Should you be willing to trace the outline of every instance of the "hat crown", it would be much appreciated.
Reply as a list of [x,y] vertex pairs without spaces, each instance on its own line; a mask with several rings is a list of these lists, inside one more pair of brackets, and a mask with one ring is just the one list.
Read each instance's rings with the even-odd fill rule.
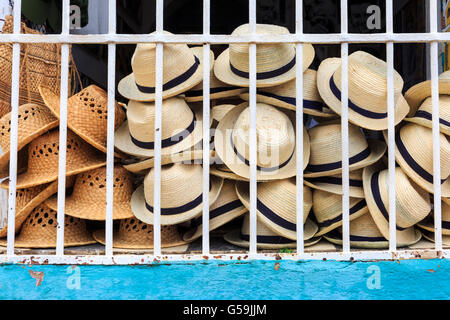
[[[277,43],[273,44],[258,44],[256,51],[256,73],[272,71],[280,68],[290,63],[295,57],[295,48],[293,43]],[[245,72],[249,72],[249,43],[231,43],[229,46],[229,57],[231,65],[241,71]],[[261,35],[284,35],[289,34],[289,30],[287,28],[280,26],[264,24],[256,24],[256,34]],[[251,29],[249,24],[243,24],[235,29],[232,33],[232,36],[246,36],[251,34]]]
[[[257,220],[257,228],[256,226],[257,235],[262,236],[280,236],[277,234],[267,227],[258,218]],[[250,235],[250,217],[249,213],[244,215],[243,223],[241,229],[241,233],[244,235]]]
[[377,237],[383,237],[371,215],[372,214],[366,213],[359,217],[354,219],[355,220],[350,221],[350,234],[356,236]]
[[[153,225],[147,224],[143,222],[136,218],[129,218],[127,219],[121,219],[119,227],[119,234],[122,239],[129,242],[133,244],[153,244],[154,238]],[[176,225],[161,225],[161,245],[182,242],[182,235],[179,233]]]
[[[163,140],[174,136],[186,130],[192,122],[195,115],[183,98],[177,97],[172,97],[174,98],[164,99],[162,106],[162,116],[161,137]],[[127,113],[128,125],[131,136],[136,139],[143,142],[154,142],[155,122],[156,110],[154,102],[141,102],[130,100],[127,109]]]
[[[319,223],[321,223],[325,221],[342,215],[342,196],[328,192],[320,190],[314,190],[313,195],[313,211],[316,218]],[[349,200],[349,207],[351,208],[358,203],[364,200],[350,197]]]
[[[269,105],[261,103],[256,103],[256,125],[257,147],[257,164],[261,167],[275,167],[288,161],[293,155],[295,148],[295,134],[293,125],[287,115],[278,109]],[[250,157],[250,148],[249,144],[250,136],[250,108],[245,108],[238,117],[234,126],[232,137],[236,150],[248,160]]]
[[[358,51],[348,56],[348,99],[358,106],[373,112],[387,112],[387,63],[364,51]],[[401,94],[404,83],[402,78],[398,72],[394,70],[394,95],[395,102]],[[342,69],[340,65],[333,75],[333,80],[337,88],[342,91],[341,81]]]
[[39,185],[34,187],[23,189],[17,189],[16,192],[16,212],[18,212],[23,208],[34,198],[45,189],[48,185],[49,184],[45,184],[43,185]]
[[[439,117],[448,121],[450,120],[450,95],[439,95]],[[421,105],[418,110],[427,112],[431,114],[432,114],[432,99],[433,98],[429,97],[425,99]]]
[[236,187],[236,184],[234,180],[226,179],[225,179],[222,186],[221,190],[217,199],[211,207],[210,206],[210,211],[220,207],[234,201],[239,200],[235,187]]

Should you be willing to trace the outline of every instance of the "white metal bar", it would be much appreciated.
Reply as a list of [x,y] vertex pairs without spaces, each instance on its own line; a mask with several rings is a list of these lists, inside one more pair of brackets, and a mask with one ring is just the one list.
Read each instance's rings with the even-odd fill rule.
[[[114,199],[113,195],[114,185],[114,146],[115,112],[115,75],[116,53],[116,44],[112,43],[108,45],[108,83],[107,87],[108,101],[107,144],[106,188],[106,211],[105,234],[106,245],[105,246],[105,255],[109,256],[113,256],[113,203]],[[116,31],[116,0],[109,0],[109,12],[108,16],[109,20],[109,33],[113,35]]]
[[[303,208],[304,198],[303,194],[304,190],[303,181],[303,120],[303,44],[296,44],[296,162],[297,166],[296,185],[296,202],[297,248],[297,253],[301,255],[304,251],[304,228],[303,224],[304,212]],[[301,36],[303,32],[303,0],[296,0],[296,35]]]
[[[256,71],[257,73],[256,64],[256,44],[252,43],[249,46],[249,79],[250,83],[249,87],[250,103],[250,130],[249,145],[250,179],[250,239],[249,254],[253,255],[257,253],[257,216],[256,212],[257,194],[257,172],[256,168],[257,158],[257,148],[256,125]],[[249,22],[252,35],[256,32],[256,0],[249,0]]]
[[[341,117],[342,163],[342,187],[343,191],[342,202],[342,222],[343,252],[350,252],[350,243],[349,239],[350,235],[349,216],[349,159],[348,114],[348,43],[342,43],[341,48],[341,90],[342,94],[341,99]],[[348,30],[347,11],[347,0],[341,0],[341,33],[346,34]]]
[[[8,221],[7,244],[7,255],[10,256],[14,255],[15,225],[16,193],[17,165],[18,150],[18,116],[19,98],[20,64],[20,43],[14,43],[13,45],[11,95],[11,121],[10,144],[10,162],[9,166],[10,178],[8,201]],[[14,11],[14,16],[13,33],[17,35],[21,32],[20,28],[21,18],[21,0],[15,2]]]

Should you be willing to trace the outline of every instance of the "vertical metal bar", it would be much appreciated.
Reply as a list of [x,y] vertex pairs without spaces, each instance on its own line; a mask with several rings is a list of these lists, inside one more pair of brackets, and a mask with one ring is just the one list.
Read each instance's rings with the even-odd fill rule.
[[[69,44],[61,44],[61,76],[60,99],[60,116],[59,157],[58,180],[58,188],[57,223],[57,236],[56,255],[64,255],[64,239],[65,207],[66,173],[66,158],[67,136],[67,110],[68,88],[68,74],[69,52]],[[70,0],[64,0],[62,10],[62,35],[69,35],[69,20]]]
[[[203,138],[203,202],[202,231],[202,250],[204,256],[210,253],[209,231],[209,173],[210,159],[209,155],[210,117],[210,88],[209,90],[210,82],[210,43],[205,43],[203,49]],[[209,35],[210,31],[210,0],[204,0],[203,5],[203,35]]]
[[[342,203],[342,217],[343,223],[342,227],[343,245],[343,252],[346,253],[350,251],[349,232],[349,153],[348,130],[348,43],[341,43],[341,73],[342,71],[341,80],[342,78],[341,87],[342,94],[341,103],[341,124],[342,130],[341,134],[342,138],[342,186],[343,190]],[[341,0],[341,34],[345,37],[348,33],[347,0]]]
[[[11,95],[11,122],[10,145],[10,162],[9,166],[10,178],[8,200],[8,221],[7,244],[7,255],[9,256],[14,255],[15,225],[16,193],[17,165],[18,123],[19,92],[20,70],[20,43],[14,43],[13,45]],[[21,0],[16,0],[14,7],[14,17],[13,34],[20,34],[21,14]]]
[[[304,253],[304,231],[303,222],[304,212],[303,208],[304,198],[303,194],[304,190],[303,181],[303,120],[303,44],[299,42],[296,46],[296,162],[297,166],[296,185],[296,203],[297,239],[297,253],[300,254]],[[296,34],[298,38],[303,36],[303,0],[296,0]]]
[[[250,239],[249,254],[257,254],[257,217],[256,213],[257,191],[257,173],[256,169],[257,157],[256,119],[256,71],[257,73],[256,64],[256,44],[250,42],[249,47],[249,52],[250,56],[249,61],[249,67],[250,81],[249,85],[250,105],[250,131],[249,144],[250,142],[249,150],[250,154],[249,158],[250,164]],[[252,33],[256,33],[256,0],[249,0],[249,20],[250,28]]]
[[[392,252],[396,251],[396,187],[395,164],[395,129],[394,106],[394,77],[393,79],[394,71],[394,49],[393,42],[387,42],[386,46],[387,66],[387,95],[388,117],[388,159],[389,191],[389,250]],[[393,0],[386,0],[386,30],[389,35],[393,33]]]
[[[163,43],[156,43],[156,77],[155,81],[156,83],[155,98],[156,96],[155,105],[155,137],[154,178],[155,179],[154,184],[154,255],[161,255],[161,232],[160,215],[161,171],[161,137],[162,115],[162,96],[163,74]],[[156,32],[162,34],[163,30],[163,14],[164,0],[157,0],[156,7]]]
[[[106,212],[105,235],[106,244],[105,249],[105,256],[112,256],[113,252],[113,201],[114,161],[114,141],[115,107],[115,74],[116,52],[116,43],[108,43],[108,85],[107,89],[108,97],[108,112],[107,135],[107,147],[106,186]],[[116,34],[116,0],[109,0],[109,21],[108,34]]]

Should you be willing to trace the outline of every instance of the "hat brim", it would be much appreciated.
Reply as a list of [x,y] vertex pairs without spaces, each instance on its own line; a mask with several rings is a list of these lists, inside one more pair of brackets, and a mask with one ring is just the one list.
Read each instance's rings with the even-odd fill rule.
[[[422,233],[423,237],[428,240],[434,243],[435,241],[435,237],[434,232],[426,231],[428,230],[423,230]],[[445,247],[450,247],[450,236],[447,236],[443,235],[442,238],[442,245],[447,246]]]
[[[234,230],[224,235],[224,239],[228,242],[234,245],[245,248],[249,248],[250,242],[241,238],[241,230]],[[298,247],[296,241],[282,244],[272,243],[257,243],[257,248],[262,249],[275,249],[294,248]],[[315,237],[304,241],[304,247],[308,247],[318,243],[322,238],[320,237]]]
[[210,170],[210,174],[224,179],[227,179],[239,181],[249,181],[249,179],[242,177],[236,174],[230,170],[227,170],[218,166],[211,166]]
[[[220,99],[236,97],[240,95],[242,93],[248,90],[247,88],[234,88],[229,90],[225,90],[213,93],[210,92],[210,98],[211,100],[216,99]],[[198,102],[203,101],[204,97],[202,93],[201,95],[193,96],[186,96],[185,98],[186,102]]]
[[[385,153],[387,149],[387,145],[383,141],[375,140],[368,140],[368,144],[371,151],[370,155],[362,161],[355,163],[349,166],[349,170],[352,171],[360,169],[368,166],[377,162]],[[316,172],[310,172],[306,170],[304,174],[304,178],[311,178],[329,176],[342,173],[342,167],[332,170]]]
[[[324,182],[316,181],[313,179],[308,180],[308,178],[304,178],[304,184],[314,189],[320,190],[328,192],[335,194],[341,195],[343,194],[342,185],[333,184]],[[365,197],[363,187],[351,186],[349,186],[349,196],[355,198],[363,198]],[[361,183],[362,185],[362,180]]]
[[[430,232],[434,232],[435,231],[433,218],[431,217],[429,217],[422,221],[417,224],[420,228]],[[447,229],[443,227],[441,228],[443,236],[444,235],[446,235],[450,236],[450,229]],[[449,223],[446,221],[445,221],[445,222]]]
[[[44,238],[39,238],[35,237],[32,239],[25,237],[21,233],[15,238],[14,243],[14,248],[35,248],[37,249],[56,248],[56,244],[57,240],[55,235],[54,239]],[[83,245],[95,244],[96,242],[89,232],[86,230],[82,233],[78,234],[75,238],[68,240],[64,237],[64,247],[85,246]],[[0,239],[0,246],[7,246],[7,239]]]
[[[318,70],[317,79],[317,86],[321,97],[324,101],[333,111],[339,115],[341,115],[341,101],[335,96],[330,87],[330,79],[342,63],[340,58],[328,58],[321,63]],[[388,120],[387,116],[381,119],[375,119],[364,116],[356,112],[350,108],[348,108],[348,116],[349,122],[361,127],[372,130],[376,130],[378,131],[387,129],[388,125]],[[395,125],[401,122],[405,118],[408,113],[410,108],[403,95],[400,95],[395,105],[394,113]]]
[[450,198],[446,197],[443,197],[442,199],[446,204],[450,205]]
[[[427,119],[416,117],[411,117],[409,118],[405,118],[404,120],[408,122],[414,123],[428,128],[432,129],[432,121],[431,121]],[[450,136],[450,127],[447,126],[441,123],[440,124],[439,129],[440,127],[440,132],[448,136]]]
[[[248,78],[241,77],[232,72],[230,66],[229,47],[226,50],[222,52],[216,60],[214,67],[214,73],[217,79],[225,83],[236,86],[245,87],[249,87],[250,82]],[[292,67],[291,69],[281,75],[272,78],[256,80],[256,87],[267,87],[279,85],[295,78],[296,76],[296,68]],[[315,52],[313,46],[310,44],[303,44],[303,72],[309,67],[314,59]]]
[[[131,208],[136,218],[145,223],[153,225],[154,214],[146,208],[146,203],[144,191],[144,186],[140,185],[132,195],[131,200]],[[179,214],[169,215],[160,215],[160,221],[161,225],[172,225],[181,223],[189,220],[198,216],[202,213],[203,203],[201,203],[192,209]],[[215,177],[211,177],[210,183],[211,187],[209,197],[209,202],[210,206],[216,201],[220,193],[223,183],[223,179]]]
[[[410,112],[408,113],[408,117],[413,117],[416,113],[418,109],[425,99],[431,96],[431,80],[427,80],[419,83],[411,87],[405,94],[405,98],[408,103],[410,107]],[[450,79],[440,79],[438,85],[439,94],[450,95]]]

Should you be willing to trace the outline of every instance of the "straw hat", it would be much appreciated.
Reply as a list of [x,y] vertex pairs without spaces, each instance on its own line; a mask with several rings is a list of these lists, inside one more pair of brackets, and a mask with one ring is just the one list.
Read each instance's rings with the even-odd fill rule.
[[[395,139],[396,143],[396,161],[409,177],[422,188],[431,193],[434,193],[433,180],[433,148],[432,144],[433,138],[432,130],[428,128],[412,123],[408,123],[397,130]],[[441,184],[442,197],[450,197],[450,143],[445,135],[441,133],[440,138]],[[387,132],[383,132],[386,140],[387,140]]]
[[[327,107],[320,96],[317,87],[317,71],[308,68],[303,75],[303,113],[326,118],[338,117],[339,116]],[[256,97],[256,101],[296,111],[296,78],[287,82],[277,86],[264,88],[260,88],[257,92]],[[249,101],[249,92],[240,94],[240,96],[244,101]]]
[[[408,115],[409,117],[413,117],[419,107],[423,102],[426,98],[431,97],[431,80],[427,80],[419,83],[410,88],[406,93],[405,97],[410,106],[410,111]],[[438,89],[440,95],[450,95],[450,71],[446,71],[439,75],[438,82]]]
[[[15,239],[14,246],[17,248],[55,248],[57,239],[57,212],[49,208],[44,203],[34,208],[23,224],[20,233]],[[84,220],[68,216],[65,216],[64,235],[64,247],[75,246],[80,246],[95,243],[95,241],[86,229],[86,225]],[[6,246],[8,240],[6,239],[0,239],[0,246]]]
[[[186,44],[164,44],[163,49],[163,75],[162,98],[165,99],[178,95],[190,89],[202,81],[203,72],[202,69],[202,62]],[[138,43],[131,61],[132,73],[121,80],[118,85],[118,90],[121,95],[131,100],[144,101],[155,101],[156,57],[156,43]],[[170,34],[168,31],[163,33]]]
[[[434,243],[435,241],[435,234],[436,233],[425,230],[422,230],[423,237],[428,240]],[[442,235],[442,245],[446,247],[450,247],[450,236]]]
[[[350,222],[350,246],[354,248],[375,249],[384,249],[389,248],[389,242],[380,232],[371,215],[367,213],[356,219]],[[411,235],[405,243],[403,237],[397,237],[397,247],[404,247],[418,242],[421,238],[421,231],[411,228],[407,230]],[[325,235],[324,238],[335,244],[342,245],[342,231],[337,229]]]
[[[102,167],[77,174],[72,194],[65,199],[65,214],[82,219],[106,221],[106,167]],[[133,182],[131,174],[120,165],[114,166],[113,203],[113,219],[123,219],[133,217],[133,213],[130,206],[130,201],[133,190]],[[57,198],[53,197],[46,201],[46,205],[52,209],[57,211]]]
[[[28,168],[26,172],[17,176],[17,189],[23,189],[55,181],[58,177],[59,145],[59,130],[56,129],[33,140],[28,146]],[[68,129],[67,134],[66,169],[66,175],[69,176],[100,167],[105,165],[105,155],[92,147]],[[1,185],[4,188],[8,188],[10,181],[3,181]]]
[[[33,104],[26,104],[18,107],[18,126],[17,149],[20,150],[26,146],[30,142],[44,133],[58,126],[59,122],[46,107]],[[11,113],[9,113],[0,118],[0,147],[3,152],[0,156],[0,165],[1,171],[10,172],[8,167],[10,156],[10,141],[11,119]]]
[[[107,130],[108,100],[107,93],[102,89],[95,85],[90,85],[68,99],[67,110],[67,124],[69,128],[87,142],[99,150],[105,153],[107,152]],[[44,101],[49,109],[56,117],[60,118],[60,96],[54,92],[51,88],[40,86],[39,90]],[[125,114],[122,108],[116,102],[115,107],[115,119],[114,130],[116,130],[125,119]],[[115,155],[121,157],[118,153]]]
[[[305,171],[304,177],[311,178],[329,176],[342,173],[342,151],[341,124],[324,124],[313,127],[309,131],[311,149],[311,154],[309,164]],[[384,142],[376,140],[371,140],[367,141],[362,131],[356,126],[349,124],[348,129],[349,143],[348,141],[349,151],[349,170],[352,171],[363,168],[378,161],[383,155],[387,148]]]
[[[218,198],[210,208],[209,217],[209,231],[214,230],[247,212],[246,208],[238,198],[235,187],[236,185],[235,181],[231,180],[224,180],[223,186],[218,197]],[[192,229],[188,231],[184,234],[183,239],[187,241],[192,241],[202,236],[202,215],[192,220],[191,225]]]
[[[258,218],[256,230],[257,236],[257,247],[261,249],[271,249],[294,248],[298,247],[296,241],[279,235],[275,233],[264,225]],[[237,246],[248,248],[250,241],[250,215],[246,214],[243,220],[243,224],[240,230],[234,230],[224,235],[224,239],[228,242]],[[316,225],[308,218],[304,226],[305,230],[305,234],[312,234],[316,229]],[[321,240],[321,236],[308,239],[304,239],[304,246],[312,246]]]
[[[257,180],[270,180],[288,178],[296,175],[295,134],[294,127],[291,121],[287,115],[278,109],[266,104],[258,103],[256,106],[256,121],[257,149]],[[248,179],[250,178],[249,147],[250,125],[250,109],[244,105],[228,112],[220,122],[215,133],[215,137],[214,141],[216,153],[228,168],[238,175]],[[303,156],[304,168],[307,164],[309,159],[309,137],[304,127],[304,151]]]
[[[258,44],[256,50],[256,87],[262,87],[273,86],[281,84],[295,78],[296,74],[296,55],[294,43],[274,43],[272,44]],[[243,87],[249,87],[249,43],[232,43],[217,59],[214,66],[215,76],[220,80],[228,84]],[[269,35],[284,35],[289,34],[288,29],[281,26],[262,24],[256,24],[256,34],[260,36]],[[311,65],[314,58],[314,47],[310,44],[303,44],[303,72]],[[250,24],[245,24],[238,27],[232,32],[232,36],[246,36],[251,35]]]
[[[321,236],[337,228],[342,225],[342,196],[320,190],[313,190],[313,212],[319,225],[319,230],[316,236]],[[349,203],[349,220],[351,221],[368,212],[368,208],[364,199],[352,198],[350,196]]]
[[[160,220],[162,225],[172,225],[187,221],[200,215],[202,211],[202,188],[203,170],[201,165],[188,165],[177,163],[176,164],[168,165],[161,168],[161,215]],[[152,168],[145,177],[143,185],[139,186],[132,196],[131,201],[131,207],[134,214],[139,220],[149,224],[153,224],[154,188],[154,171]],[[211,177],[210,182],[210,189],[209,200],[211,205],[216,201],[222,188],[223,180],[216,177]]]
[[[348,96],[349,100],[348,107],[348,117],[350,122],[367,129],[376,130],[386,130],[388,126],[387,110],[387,63],[366,52],[358,51],[348,56]],[[341,58],[330,58],[323,61],[319,66],[317,78],[318,89],[323,100],[337,114],[341,115]],[[403,80],[398,72],[394,71],[395,124],[397,124],[409,113],[409,107],[401,92],[403,87]]]
[[[424,101],[413,117],[409,118],[405,118],[406,121],[412,122],[432,129],[432,100],[430,96],[424,100]],[[447,135],[450,135],[450,96],[446,95],[440,95],[439,98],[439,114],[440,132]]]
[[[343,195],[342,184],[342,174],[338,174],[330,176],[311,178],[304,178],[304,184],[314,189],[325,191],[339,195]],[[362,179],[362,173],[363,169],[353,171],[349,172],[349,196],[356,198],[364,198],[363,184]]]
[[[120,220],[119,230],[113,233],[113,248],[134,249],[153,249],[154,245],[154,237],[153,226],[145,223],[135,218],[131,218],[127,219]],[[163,248],[179,246],[188,243],[182,239],[182,235],[178,230],[178,225],[170,225],[168,226],[161,226],[161,247]],[[104,245],[106,244],[105,237],[105,229],[94,231],[93,236],[96,241]]]
[[[416,242],[416,235],[413,226],[425,218],[431,210],[430,197],[428,193],[413,182],[407,176],[399,167],[395,168],[396,208],[396,218],[397,238],[400,243],[412,244]],[[385,238],[389,240],[389,185],[388,168],[379,172],[377,166],[371,166],[364,169],[363,174],[363,182],[367,205],[372,216],[378,228]]]
[[221,178],[226,179],[241,181],[249,181],[249,179],[240,176],[231,171],[225,164],[215,164],[210,167],[210,174]]
[[[214,54],[210,51],[211,56],[210,57],[210,91],[210,99],[218,99],[232,97],[237,96],[241,93],[245,92],[248,89],[244,88],[235,86],[231,86],[217,79],[213,72],[214,62]],[[198,84],[191,89],[185,92],[185,100],[188,102],[196,102],[203,101],[203,81]],[[203,47],[197,47],[192,47],[191,49],[198,58],[202,61],[203,53]]]
[[[269,182],[259,183],[257,187],[257,212],[259,220],[274,232],[292,240],[296,240],[296,188],[295,177],[294,178],[279,180]],[[249,184],[244,182],[237,182],[236,187],[237,193],[239,198],[249,211],[250,209]],[[303,220],[304,225],[312,206],[312,193],[310,188],[305,186],[303,189],[303,209],[304,211]],[[314,236],[318,229],[317,225],[314,222],[314,228],[310,228],[304,231],[304,240],[310,239]]]
[[450,205],[450,198],[447,198],[443,197],[442,199],[446,204]]
[[[449,235],[450,237],[450,205],[442,201],[441,211],[442,223],[442,234],[445,235]],[[430,216],[430,217],[418,223],[418,226],[421,228],[431,232],[434,232],[434,220],[432,216]]]
[[[188,149],[201,141],[203,136],[202,113],[201,106],[191,109],[182,97],[174,97],[163,101],[162,109],[161,144],[161,155],[170,155]],[[155,103],[146,103],[130,100],[128,104],[127,113],[127,121],[124,122],[115,133],[115,147],[125,153],[140,157],[153,157],[155,153],[154,149],[155,115]]]

